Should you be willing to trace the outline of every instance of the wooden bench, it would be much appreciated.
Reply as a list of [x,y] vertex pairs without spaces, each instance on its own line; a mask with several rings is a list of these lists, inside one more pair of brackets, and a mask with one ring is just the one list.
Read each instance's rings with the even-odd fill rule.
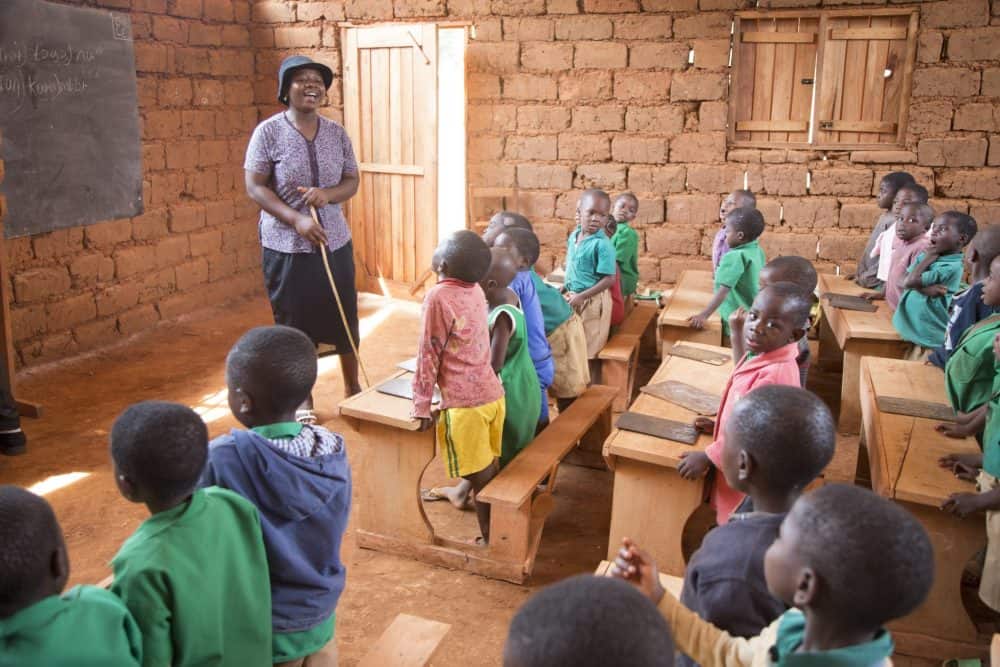
[[[658,577],[661,585],[665,589],[667,593],[673,595],[675,598],[680,599],[683,586],[683,578],[659,572]],[[611,572],[612,562],[607,560],[601,561],[595,572],[595,576],[601,576],[608,577],[612,576]]]
[[681,341],[690,341],[719,346],[722,341],[722,324],[718,310],[708,319],[704,328],[700,330],[689,327],[688,318],[704,310],[714,295],[713,279],[711,271],[697,270],[686,270],[681,273],[671,294],[665,297],[664,307],[660,314],[658,322],[658,334],[661,350],[661,357],[665,357],[674,343]]
[[613,411],[622,412],[627,409],[632,397],[638,365],[641,336],[625,333],[614,333],[597,355],[600,366],[600,380],[602,384],[616,388],[616,395],[613,405]]
[[407,614],[400,613],[383,633],[375,644],[358,663],[358,667],[382,667],[388,665],[395,667],[423,667],[431,661],[438,649],[445,635],[449,632],[451,625]]
[[860,398],[864,440],[868,450],[873,491],[895,500],[923,524],[931,538],[935,560],[934,583],[927,599],[913,614],[889,624],[900,653],[938,659],[943,656],[986,657],[988,646],[980,642],[977,631],[962,602],[961,579],[965,565],[985,542],[985,529],[982,514],[962,518],[940,511],[939,506],[954,492],[975,492],[975,487],[954,477],[951,472],[938,466],[937,459],[947,453],[974,453],[979,451],[974,439],[951,439],[936,431],[937,420],[883,412],[878,405],[879,396],[946,403],[943,373],[936,368],[917,362],[870,357],[863,357],[860,363]]
[[[554,475],[560,461],[576,449],[585,460],[601,461],[601,446],[611,430],[611,405],[617,392],[613,388],[597,385],[591,387],[554,421],[479,494],[479,500],[492,504],[491,544],[486,548],[438,534],[427,518],[419,495],[422,474],[435,456],[435,430],[419,431],[419,422],[410,418],[411,400],[385,395],[372,387],[340,403],[340,411],[358,431],[353,442],[358,494],[356,521],[357,546],[400,555],[440,566],[468,571],[521,584],[531,572],[545,517],[551,507],[551,491],[533,498],[538,483],[548,475]],[[391,378],[409,375],[406,371],[398,371]]]
[[636,335],[640,337],[640,358],[647,359],[659,357],[660,352],[656,337],[656,324],[659,308],[657,304],[649,301],[634,301],[633,307],[627,314],[625,319],[615,332],[616,335],[621,334]]

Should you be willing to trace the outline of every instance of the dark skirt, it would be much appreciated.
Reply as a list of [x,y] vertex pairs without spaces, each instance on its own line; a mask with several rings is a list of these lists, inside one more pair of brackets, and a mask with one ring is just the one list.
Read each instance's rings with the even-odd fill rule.
[[[276,324],[289,326],[305,332],[315,344],[334,345],[337,354],[349,354],[353,351],[319,253],[284,253],[263,247],[262,261],[265,283]],[[355,342],[359,347],[358,330],[357,299],[352,242],[332,252],[325,248],[333,276],[340,296],[347,322]]]

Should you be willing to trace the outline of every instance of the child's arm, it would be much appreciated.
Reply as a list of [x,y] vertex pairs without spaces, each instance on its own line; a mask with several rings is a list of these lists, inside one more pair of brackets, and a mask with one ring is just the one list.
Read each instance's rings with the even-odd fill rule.
[[173,643],[171,633],[171,614],[165,602],[170,589],[170,582],[161,580],[162,576],[146,570],[126,577],[115,577],[110,590],[119,597],[132,614],[141,632],[143,665],[172,665]]
[[730,337],[730,341],[732,348],[732,356],[734,364],[738,364],[746,352],[746,346],[744,338],[744,329],[747,313],[742,307],[738,307],[729,317]]
[[604,275],[599,281],[589,288],[566,298],[570,305],[578,312],[582,309],[586,302],[592,297],[602,292],[611,288],[615,279],[615,275]]
[[707,306],[702,312],[688,318],[688,322],[691,327],[697,329],[702,329],[708,319],[721,305],[727,297],[730,291],[730,287],[724,285],[720,285]]
[[902,285],[906,289],[917,289],[925,287],[923,280],[923,273],[929,268],[932,263],[938,259],[938,255],[933,249],[929,248],[925,251],[923,259],[906,275]]
[[438,295],[430,295],[425,302],[422,320],[422,333],[419,341],[415,374],[412,380],[413,396],[413,408],[411,414],[414,418],[422,420],[422,427],[427,428],[431,419],[431,408],[434,387],[438,379],[440,363],[449,332],[448,322]]
[[959,413],[955,422],[947,422],[938,424],[935,429],[948,437],[960,439],[973,435],[982,431],[985,427],[987,418],[988,404],[985,404],[967,414]]
[[981,511],[991,511],[1000,509],[1000,487],[981,493],[954,493],[942,504],[941,509],[963,518],[973,513]]
[[511,317],[507,313],[502,313],[501,316],[497,316],[492,327],[490,336],[491,342],[491,365],[495,373],[499,374],[504,365],[508,348],[509,342],[513,333],[513,325]]

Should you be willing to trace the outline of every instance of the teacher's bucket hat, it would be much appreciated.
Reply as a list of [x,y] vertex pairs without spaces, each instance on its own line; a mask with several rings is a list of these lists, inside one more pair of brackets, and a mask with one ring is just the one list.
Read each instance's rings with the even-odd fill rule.
[[287,91],[291,75],[296,71],[302,69],[313,69],[319,72],[323,79],[326,89],[330,89],[334,76],[332,70],[327,66],[317,62],[306,56],[300,55],[295,55],[284,58],[279,68],[278,79],[279,88],[278,91],[278,101],[287,105]]

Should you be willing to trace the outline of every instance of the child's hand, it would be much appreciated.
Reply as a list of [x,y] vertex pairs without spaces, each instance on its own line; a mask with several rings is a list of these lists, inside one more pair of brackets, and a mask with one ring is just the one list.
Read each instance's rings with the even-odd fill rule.
[[954,422],[944,422],[936,425],[935,430],[949,438],[962,439],[972,435],[972,433],[966,424],[961,424]]
[[948,469],[954,474],[956,478],[966,481],[975,482],[982,462],[982,454],[977,454],[973,455],[952,453],[939,458],[938,463],[940,467]]
[[649,554],[635,545],[630,538],[626,537],[610,570],[612,576],[632,583],[638,590],[649,598],[653,603],[658,605],[666,592],[660,583],[658,570],[655,562]]
[[862,295],[865,300],[872,302],[878,300],[884,300],[886,296],[882,293],[876,292],[873,292]]
[[704,452],[686,452],[680,455],[682,459],[678,467],[678,471],[682,478],[690,480],[700,479],[705,476],[712,465],[710,460]]
[[941,509],[962,518],[979,511],[983,509],[981,498],[983,494],[973,493],[954,493],[942,504]]
[[711,435],[715,429],[715,421],[707,417],[699,416],[694,420],[693,425],[697,432]]
[[746,321],[747,313],[742,307],[739,307],[730,315],[728,320],[730,329],[731,330],[730,339],[734,338],[736,333],[742,333]]
[[688,318],[688,323],[690,327],[696,329],[700,330],[704,328],[707,318],[708,317],[700,313]]
[[418,431],[423,432],[428,430],[435,425],[436,422],[440,413],[440,409],[432,409],[429,417],[423,418],[425,417],[418,418],[420,425]]
[[565,296],[570,306],[578,313],[582,312],[587,303],[587,299],[578,294],[567,293]]
[[919,291],[926,296],[933,298],[946,296],[948,294],[948,290],[946,286],[941,284],[937,284],[920,288]]

